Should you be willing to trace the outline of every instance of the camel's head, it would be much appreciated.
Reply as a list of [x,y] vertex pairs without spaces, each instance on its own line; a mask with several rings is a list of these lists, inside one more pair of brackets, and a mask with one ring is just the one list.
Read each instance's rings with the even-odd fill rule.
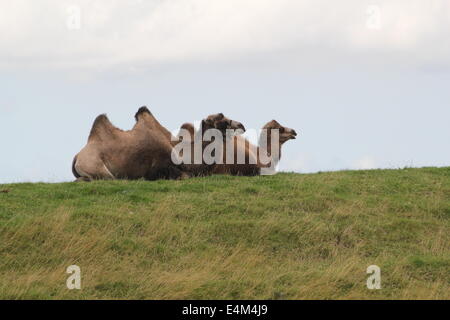
[[270,134],[270,130],[273,129],[278,129],[279,131],[279,139],[281,144],[282,144],[287,141],[292,139],[296,139],[297,134],[295,130],[281,125],[275,120],[273,120],[269,122],[262,128],[268,130],[268,134]]
[[224,116],[222,112],[217,114],[209,115],[207,118],[202,121],[202,126],[204,130],[211,129],[216,129],[220,131],[224,134],[225,134],[227,129],[229,129],[236,130],[238,134],[242,134],[246,131],[245,128],[242,123],[238,122],[239,121],[232,120]]

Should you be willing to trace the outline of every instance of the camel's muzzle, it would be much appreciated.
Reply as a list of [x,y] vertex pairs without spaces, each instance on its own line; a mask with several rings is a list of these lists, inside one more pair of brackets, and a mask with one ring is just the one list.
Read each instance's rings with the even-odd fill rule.
[[290,139],[296,139],[297,134],[295,130],[293,129],[291,129],[290,134]]

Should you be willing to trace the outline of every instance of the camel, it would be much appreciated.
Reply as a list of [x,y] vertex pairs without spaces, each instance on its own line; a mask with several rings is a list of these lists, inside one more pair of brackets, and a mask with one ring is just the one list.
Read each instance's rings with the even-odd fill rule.
[[98,116],[94,122],[86,146],[74,157],[72,168],[73,173],[78,181],[88,181],[100,179],[138,179],[143,178],[147,180],[166,179],[175,179],[183,177],[182,168],[171,161],[172,146],[170,141],[171,133],[161,125],[147,108],[143,105],[135,115],[136,123],[132,129],[128,131],[121,130],[113,125],[105,114]]
[[[184,167],[191,175],[198,176],[211,175],[214,169],[217,164],[214,159],[221,161],[222,157],[223,147],[234,134],[238,135],[246,131],[242,123],[227,118],[221,113],[217,113],[209,116],[201,122],[200,128],[197,132],[192,123],[185,123],[180,127],[180,132],[177,136],[180,142],[181,150],[178,148],[178,156],[183,159]],[[208,131],[215,128],[220,134],[221,141],[216,141],[216,138],[212,139],[208,139]],[[213,143],[217,143],[218,148],[211,151],[212,159],[208,160],[204,158],[205,152]],[[183,157],[186,150],[189,154]],[[214,163],[208,163],[212,161]]]
[[[250,176],[260,175],[263,169],[272,174],[281,157],[281,148],[284,143],[292,139],[296,139],[297,134],[295,130],[281,125],[274,119],[265,125],[259,139],[259,146],[252,145],[248,140],[240,136],[234,136],[234,153],[232,152],[228,155],[231,161],[227,161],[227,147],[225,144],[223,154],[224,158],[223,163],[216,166],[213,171],[213,174],[224,174]],[[272,150],[272,135],[274,128],[278,133],[278,150]],[[267,155],[267,159],[263,159],[261,155]],[[239,153],[244,157],[239,159],[238,155]]]
[[[179,164],[173,151],[176,140],[168,130],[160,124],[145,105],[135,114],[136,124],[131,130],[127,131],[119,129],[112,124],[105,114],[98,116],[94,122],[86,146],[73,158],[72,171],[78,181],[88,181],[102,179],[144,179],[148,180],[165,179],[178,179],[188,177],[190,174],[183,164]],[[211,115],[203,121],[209,124],[209,128],[221,129],[224,125],[223,121],[216,120],[216,115]],[[238,123],[222,116],[227,123],[224,128],[229,129]]]

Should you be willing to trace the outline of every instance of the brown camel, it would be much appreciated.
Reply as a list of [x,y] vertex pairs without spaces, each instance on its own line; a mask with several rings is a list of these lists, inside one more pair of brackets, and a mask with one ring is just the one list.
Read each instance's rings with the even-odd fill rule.
[[163,179],[176,179],[183,176],[182,168],[171,161],[172,144],[170,140],[171,136],[170,132],[160,124],[145,106],[140,108],[135,115],[136,123],[132,130],[124,131],[115,127],[104,114],[97,117],[94,122],[86,146],[75,156],[72,167],[72,171],[78,181],[88,181],[98,179],[138,179],[143,178],[148,180]]
[[[223,160],[224,164],[220,164],[215,167],[212,174],[224,174],[250,176],[259,175],[261,174],[261,170],[269,170],[270,167],[272,173],[274,173],[274,169],[281,157],[281,147],[287,140],[296,139],[297,134],[295,130],[290,128],[285,127],[279,124],[276,120],[272,120],[265,125],[259,139],[259,145],[257,146],[252,145],[248,140],[240,136],[234,136],[234,154],[233,152],[228,155],[230,159],[227,162],[227,145],[224,146]],[[274,129],[278,131],[278,150],[272,150],[272,134]],[[267,155],[267,159],[260,156],[265,154]],[[241,154],[243,158],[239,158],[238,154]],[[267,135],[264,134],[265,131]]]
[[[190,170],[179,162],[172,148],[180,142],[165,128],[161,125],[146,107],[141,107],[135,115],[136,123],[132,130],[124,131],[115,127],[105,115],[100,115],[95,120],[89,136],[87,145],[75,156],[72,167],[73,172],[78,181],[89,181],[97,179],[138,179],[143,178],[148,180],[165,179],[176,179],[191,175]],[[224,117],[223,114],[209,116],[203,120],[205,128],[222,130],[231,129],[235,127],[243,128],[242,124]]]
[[[181,126],[178,136],[178,141],[182,141],[179,147],[183,145],[178,155],[182,160],[183,158],[184,167],[191,175],[198,176],[202,176],[212,174],[213,170],[217,166],[217,162],[209,163],[203,156],[207,148],[211,147],[212,143],[218,142],[219,147],[211,152],[212,158],[216,159],[220,162],[222,158],[223,147],[229,139],[233,137],[230,132],[230,129],[233,134],[240,134],[245,132],[245,128],[240,122],[231,120],[220,113],[209,116],[201,122],[200,130],[196,131],[192,123],[186,123]],[[211,129],[216,129],[220,134],[221,141],[216,141],[216,139],[208,139],[208,131]],[[186,151],[190,153],[187,155],[183,154]]]

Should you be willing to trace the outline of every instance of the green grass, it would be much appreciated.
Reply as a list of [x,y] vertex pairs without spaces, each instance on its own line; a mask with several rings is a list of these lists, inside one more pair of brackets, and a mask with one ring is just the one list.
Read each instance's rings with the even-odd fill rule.
[[[450,298],[450,167],[395,170],[349,171],[313,174],[295,174],[281,173],[275,176],[249,177],[216,176],[178,181],[105,181],[88,183],[34,184],[29,183],[0,185],[0,210],[0,298],[5,299],[239,299],[422,299]],[[65,269],[72,264],[81,266],[82,290],[67,290]],[[369,290],[366,286],[366,268],[373,263],[381,268],[382,290]]]

